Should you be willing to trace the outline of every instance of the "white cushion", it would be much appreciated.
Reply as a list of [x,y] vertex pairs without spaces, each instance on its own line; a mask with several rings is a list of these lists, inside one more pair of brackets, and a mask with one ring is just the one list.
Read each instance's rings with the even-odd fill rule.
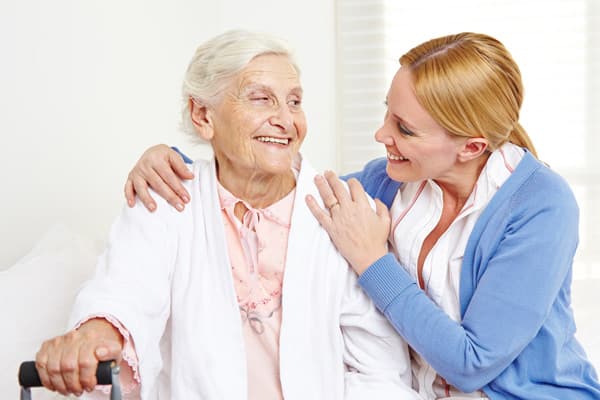
[[[37,351],[44,340],[65,332],[67,319],[77,290],[84,281],[92,276],[101,243],[96,243],[62,225],[58,225],[49,230],[38,242],[30,252],[9,269],[0,272],[0,313],[3,328],[0,332],[0,342],[2,346],[0,369],[0,392],[3,398],[19,398],[19,388],[17,377],[18,367],[22,361],[34,360]],[[34,389],[33,398],[38,399],[62,398],[43,389]]]

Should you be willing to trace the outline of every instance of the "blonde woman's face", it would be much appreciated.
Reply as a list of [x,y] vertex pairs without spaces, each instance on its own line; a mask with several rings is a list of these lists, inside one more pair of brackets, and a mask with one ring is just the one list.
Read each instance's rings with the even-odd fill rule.
[[387,153],[387,173],[392,179],[402,182],[413,182],[428,179],[442,179],[451,172],[457,161],[457,156],[465,140],[449,135],[429,114],[420,104],[415,96],[410,71],[400,67],[393,80],[387,98],[387,110],[383,124],[375,135],[376,140],[385,145]]
[[214,134],[211,143],[221,171],[226,168],[240,177],[248,174],[273,175],[290,172],[293,160],[297,154],[306,135],[306,121],[302,106],[302,89],[297,72],[287,57],[278,55],[264,55],[255,58],[242,70],[227,91],[221,104],[215,108],[214,119]]

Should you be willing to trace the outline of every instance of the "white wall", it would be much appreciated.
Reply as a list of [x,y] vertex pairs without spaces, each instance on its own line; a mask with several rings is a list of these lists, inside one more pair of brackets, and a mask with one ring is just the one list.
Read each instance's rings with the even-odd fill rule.
[[251,2],[240,0],[174,0],[170,1],[130,0],[77,1],[73,0],[3,0],[0,4],[0,47],[2,54],[0,65],[0,133],[2,140],[0,163],[1,198],[0,209],[0,270],[9,266],[25,254],[42,234],[55,223],[61,222],[90,237],[103,239],[123,203],[122,188],[127,173],[144,149],[150,145],[161,142],[178,145],[192,155],[200,154],[177,129],[179,120],[179,89],[184,70],[197,45],[228,28],[245,28],[271,32],[288,39],[296,50],[301,65],[309,130],[304,150],[319,168],[333,168],[335,160],[334,115],[334,10],[332,1],[310,0],[299,1],[259,0]]

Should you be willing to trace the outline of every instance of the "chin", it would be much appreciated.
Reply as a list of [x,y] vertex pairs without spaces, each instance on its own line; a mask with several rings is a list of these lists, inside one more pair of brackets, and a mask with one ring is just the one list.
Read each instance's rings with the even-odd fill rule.
[[392,166],[388,160],[386,167],[386,172],[389,177],[393,180],[395,181],[402,182],[406,180],[394,167],[393,164]]
[[291,160],[282,160],[280,161],[274,161],[262,163],[261,169],[264,173],[274,175],[283,175],[289,173],[292,167],[292,163]]
[[406,168],[399,167],[393,165],[388,162],[386,166],[386,172],[389,177],[393,180],[397,182],[413,182],[421,180],[426,178],[419,177],[415,177],[414,174],[407,173]]

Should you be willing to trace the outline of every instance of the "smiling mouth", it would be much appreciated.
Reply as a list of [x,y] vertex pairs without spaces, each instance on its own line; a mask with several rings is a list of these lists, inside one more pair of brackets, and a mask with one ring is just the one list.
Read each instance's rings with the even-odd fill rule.
[[387,154],[387,158],[392,161],[408,161],[408,159],[404,157],[396,155],[393,154],[388,152]]
[[290,140],[291,139],[285,138],[279,138],[264,136],[262,136],[257,138],[257,140],[266,143],[273,143],[278,144],[285,145],[289,144]]

